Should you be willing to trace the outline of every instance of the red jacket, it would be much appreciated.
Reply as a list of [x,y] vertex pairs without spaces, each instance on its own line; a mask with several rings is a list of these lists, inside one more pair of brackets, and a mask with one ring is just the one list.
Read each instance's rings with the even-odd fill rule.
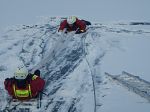
[[[9,95],[10,95],[14,98],[21,99],[19,100],[24,100],[36,97],[40,91],[42,91],[44,87],[45,83],[45,81],[38,76],[34,75],[30,78],[33,78],[29,81],[27,81],[27,87],[23,89],[17,87],[17,85],[14,78],[8,79],[10,80],[6,80],[4,81],[5,89],[8,91]],[[23,90],[29,90],[29,88],[28,84],[30,84],[31,95],[27,97],[16,97],[16,93],[13,91],[17,90],[20,90],[18,91]],[[15,90],[14,89],[15,87]]]
[[79,28],[81,30],[85,31],[86,29],[86,25],[83,21],[78,19],[79,18],[76,18],[76,22],[74,23],[72,27],[68,25],[70,24],[67,23],[67,20],[65,20],[62,22],[61,23],[59,28],[59,32],[61,30],[64,30],[66,27],[67,31],[75,31]]

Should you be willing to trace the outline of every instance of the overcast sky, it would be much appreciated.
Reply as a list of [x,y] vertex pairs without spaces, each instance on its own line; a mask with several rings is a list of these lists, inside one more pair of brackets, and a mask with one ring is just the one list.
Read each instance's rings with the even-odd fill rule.
[[139,21],[150,21],[150,12],[149,14],[150,8],[150,0],[0,0],[0,28],[3,27],[11,25],[22,24],[27,24],[36,23],[39,16],[61,16],[76,15],[87,19],[91,21],[96,22],[124,21],[130,21],[134,20]]

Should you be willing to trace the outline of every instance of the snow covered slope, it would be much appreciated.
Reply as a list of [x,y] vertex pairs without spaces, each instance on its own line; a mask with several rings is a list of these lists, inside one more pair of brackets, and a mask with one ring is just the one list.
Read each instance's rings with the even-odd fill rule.
[[[149,61],[150,53],[148,52],[150,39],[150,26],[147,24],[140,24],[136,22],[136,24],[130,23],[105,24],[99,23],[94,24],[90,26],[87,33],[81,34],[74,34],[74,32],[67,34],[59,35],[56,33],[61,19],[53,18],[48,18],[44,21],[39,24],[33,25],[25,25],[15,26],[8,29],[0,35],[0,74],[1,78],[0,83],[0,109],[3,110],[7,104],[8,97],[7,93],[4,89],[3,83],[5,78],[13,76],[13,72],[16,67],[23,64],[32,72],[36,69],[40,69],[42,72],[42,76],[46,81],[46,85],[44,91],[42,91],[48,95],[43,94],[42,105],[41,109],[37,111],[56,112],[123,112],[128,107],[128,112],[132,112],[134,111],[139,112],[143,111],[148,112],[150,111],[150,107],[148,102],[143,98],[131,92],[119,85],[111,81],[105,76],[104,72],[109,72],[114,74],[119,73],[124,70],[130,72],[136,73],[136,74],[150,82],[150,76],[147,74],[150,73],[149,66],[150,66]],[[133,50],[138,49],[137,52]],[[140,63],[140,66],[136,65]]]

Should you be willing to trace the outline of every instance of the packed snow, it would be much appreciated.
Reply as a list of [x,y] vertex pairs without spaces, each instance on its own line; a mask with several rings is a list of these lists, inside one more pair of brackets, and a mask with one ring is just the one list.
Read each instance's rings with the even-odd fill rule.
[[10,97],[6,90],[5,92],[3,81],[8,77],[12,77],[16,67],[20,65],[24,65],[32,72],[37,69],[41,69],[42,76],[46,82],[44,93],[42,99],[42,105],[40,109],[33,108],[37,111],[52,112],[135,112],[149,112],[150,110],[149,102],[145,99],[112,80],[105,76],[105,72],[117,75],[124,71],[137,75],[143,79],[150,81],[150,77],[149,75],[150,71],[149,67],[150,65],[149,61],[150,53],[148,49],[150,48],[150,28],[149,24],[142,24],[138,22],[114,23],[92,23],[88,28],[87,32],[82,34],[74,34],[74,32],[66,34],[58,35],[57,31],[60,21],[65,18],[47,17],[42,22],[32,25],[25,25],[13,26],[0,33],[0,77],[1,75],[0,84],[0,111],[4,110],[7,104],[7,101]]

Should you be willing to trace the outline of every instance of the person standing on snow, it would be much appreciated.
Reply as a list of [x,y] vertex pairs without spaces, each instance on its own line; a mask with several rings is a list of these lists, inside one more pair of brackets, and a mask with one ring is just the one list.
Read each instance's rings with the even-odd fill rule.
[[4,82],[5,88],[8,92],[10,96],[11,95],[14,99],[25,100],[33,98],[36,98],[38,96],[39,92],[41,92],[43,90],[45,83],[45,81],[41,78],[40,77],[40,71],[38,70],[35,71],[34,74],[29,74],[27,69],[24,67],[20,67],[20,68],[18,67],[14,74],[14,77],[10,78],[6,78]]
[[76,17],[75,16],[71,16],[69,17],[65,20],[61,22],[58,32],[63,32],[64,30],[65,33],[73,31],[77,31],[74,33],[78,34],[86,32],[86,23],[84,21],[80,20]]

